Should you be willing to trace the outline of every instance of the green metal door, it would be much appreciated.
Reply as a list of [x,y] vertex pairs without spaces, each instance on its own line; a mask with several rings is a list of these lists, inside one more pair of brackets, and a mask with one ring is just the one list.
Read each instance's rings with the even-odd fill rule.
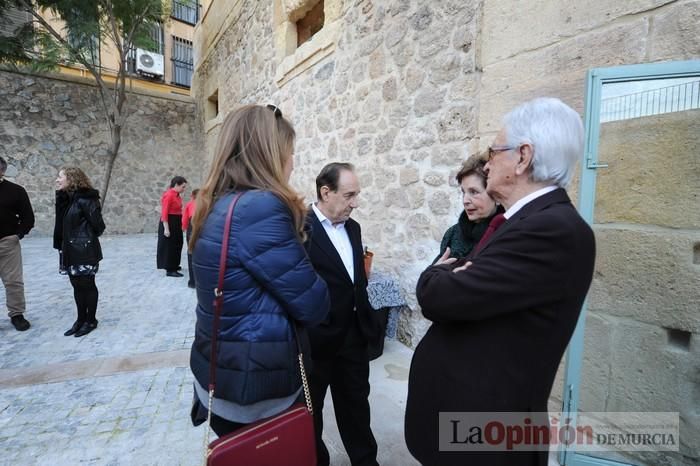
[[680,423],[677,451],[640,451],[625,445],[590,452],[575,444],[559,448],[559,463],[567,465],[688,465],[700,463],[700,242],[700,61],[683,61],[593,69],[588,73],[585,110],[586,146],[579,183],[578,210],[595,230],[597,250],[595,277],[567,354],[562,416],[576,422],[589,413],[663,412],[676,413]]

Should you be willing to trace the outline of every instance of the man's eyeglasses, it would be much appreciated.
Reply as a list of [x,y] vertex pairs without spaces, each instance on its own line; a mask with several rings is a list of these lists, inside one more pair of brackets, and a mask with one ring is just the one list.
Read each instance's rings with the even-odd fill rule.
[[282,114],[281,110],[276,106],[272,104],[267,104],[266,107],[271,110],[272,110],[276,118],[282,118],[283,115]]
[[488,157],[486,161],[491,162],[494,157],[497,153],[504,152],[517,149],[520,147],[518,146],[494,146],[488,148]]

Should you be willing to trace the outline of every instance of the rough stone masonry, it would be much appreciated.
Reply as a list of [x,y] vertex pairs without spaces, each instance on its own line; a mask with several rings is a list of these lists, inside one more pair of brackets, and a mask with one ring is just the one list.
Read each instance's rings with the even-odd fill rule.
[[[36,213],[36,226],[33,234],[52,234],[54,218],[54,181],[61,166],[74,165],[84,170],[96,188],[100,187],[106,164],[109,135],[95,86],[84,81],[63,77],[43,77],[0,71],[0,155],[8,161],[7,176],[26,188]],[[110,187],[104,210],[107,234],[157,232],[160,197],[174,175],[184,175],[193,187],[202,179],[202,166],[194,115],[195,107],[190,97],[171,95],[149,95],[130,93],[126,104],[130,112],[122,137],[121,149],[114,166]]]

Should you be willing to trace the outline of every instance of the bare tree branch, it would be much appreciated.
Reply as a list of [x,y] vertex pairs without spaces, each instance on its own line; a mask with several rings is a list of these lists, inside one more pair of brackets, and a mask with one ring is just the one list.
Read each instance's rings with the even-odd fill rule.
[[125,71],[123,68],[125,59],[124,48],[124,44],[120,36],[117,23],[113,12],[111,0],[102,0],[98,3],[106,10],[106,15],[110,24],[111,32],[113,36],[114,44],[119,55],[119,61],[115,85],[115,91],[113,95],[113,100],[116,110],[114,117],[115,121],[114,124],[120,127],[123,122],[121,116],[122,106],[123,102],[119,103],[124,93]]
[[120,35],[112,7],[112,2],[109,0],[99,2],[103,5],[107,12],[107,17],[111,25],[112,39],[115,45],[120,53],[120,58],[122,58],[123,44],[122,39]]
[[[150,8],[151,4],[147,3],[144,10],[139,14],[137,16],[133,22],[131,29],[126,35],[123,45],[132,48],[133,46],[133,39],[136,32],[138,28],[142,24],[144,20],[151,12]],[[119,124],[123,125],[126,119],[126,115],[119,114],[120,119]],[[122,98],[122,101],[117,104],[120,109],[124,102]],[[125,87],[125,81],[121,83]],[[121,93],[123,97],[124,92]]]
[[125,43],[129,45],[129,46],[133,46],[133,40],[136,32],[139,26],[141,26],[144,20],[149,13],[151,13],[150,8],[150,4],[147,4],[144,10],[139,14],[137,16],[132,25],[131,30],[127,32],[126,37]]

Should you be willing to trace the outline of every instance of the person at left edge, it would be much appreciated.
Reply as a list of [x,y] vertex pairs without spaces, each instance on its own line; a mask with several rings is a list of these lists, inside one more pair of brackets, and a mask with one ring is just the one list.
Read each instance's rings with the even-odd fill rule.
[[157,255],[157,269],[166,269],[166,275],[172,277],[182,277],[183,273],[179,273],[183,243],[182,226],[182,217],[183,207],[180,195],[187,187],[187,180],[181,176],[175,176],[171,181],[169,189],[164,192],[161,198],[161,215],[158,230]]
[[11,182],[4,177],[7,167],[7,162],[0,156],[0,278],[5,286],[6,304],[11,322],[17,331],[27,331],[30,327],[30,323],[24,317],[26,303],[25,299],[21,248],[20,241],[34,226],[34,215],[30,201],[26,191],[22,186]]

